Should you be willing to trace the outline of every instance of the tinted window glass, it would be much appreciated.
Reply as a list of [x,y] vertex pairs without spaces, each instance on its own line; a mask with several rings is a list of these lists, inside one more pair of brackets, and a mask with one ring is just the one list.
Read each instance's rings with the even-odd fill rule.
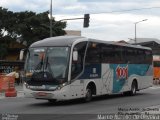
[[92,42],[90,43],[89,43],[86,56],[86,63],[100,63],[101,61],[101,48],[100,44]]

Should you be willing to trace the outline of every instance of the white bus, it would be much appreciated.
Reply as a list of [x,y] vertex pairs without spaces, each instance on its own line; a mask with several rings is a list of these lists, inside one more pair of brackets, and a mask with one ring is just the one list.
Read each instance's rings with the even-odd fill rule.
[[152,52],[150,48],[140,46],[136,46],[128,44],[123,44],[112,42],[103,41],[76,36],[62,36],[58,37],[54,37],[45,39],[34,43],[29,47],[28,52],[26,59],[25,66],[24,92],[26,97],[32,97],[38,99],[45,99],[50,102],[80,98],[84,98],[86,101],[90,101],[93,96],[97,96],[107,94],[128,93],[131,95],[135,95],[137,90],[138,91],[152,86],[153,75],[152,74]]

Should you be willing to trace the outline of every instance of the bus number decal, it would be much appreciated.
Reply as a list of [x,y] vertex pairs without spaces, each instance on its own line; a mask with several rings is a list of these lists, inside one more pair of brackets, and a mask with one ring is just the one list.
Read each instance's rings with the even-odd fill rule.
[[118,79],[127,79],[128,77],[128,65],[125,67],[121,67],[118,65],[116,69],[116,75]]

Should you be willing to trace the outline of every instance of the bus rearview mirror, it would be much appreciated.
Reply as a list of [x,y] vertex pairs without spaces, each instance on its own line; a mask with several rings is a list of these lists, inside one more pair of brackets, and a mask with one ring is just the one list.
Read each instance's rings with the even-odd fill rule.
[[73,61],[78,61],[78,51],[73,51]]

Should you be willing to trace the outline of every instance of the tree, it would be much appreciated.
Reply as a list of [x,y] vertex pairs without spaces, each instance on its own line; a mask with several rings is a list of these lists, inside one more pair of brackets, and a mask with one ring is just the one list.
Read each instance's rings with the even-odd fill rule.
[[[21,43],[26,42],[27,46],[27,47],[34,42],[48,37],[50,36],[50,28],[49,26],[50,24],[48,16],[48,11],[41,13],[36,14],[36,13],[31,11],[17,12],[8,11],[7,9],[0,7],[0,44],[1,42],[0,49],[0,59],[4,58],[7,54],[7,49],[10,44],[17,40],[19,40]],[[53,35],[53,36],[57,36],[64,35],[66,31],[62,30],[66,27],[66,23],[64,22],[56,22],[53,18],[53,24],[56,24],[52,27]]]
[[8,52],[6,48],[7,46],[7,45],[2,43],[1,45],[0,43],[0,52],[1,50],[0,55],[0,60],[1,60],[6,56]]
[[7,55],[8,51],[7,49],[9,45],[12,41],[16,39],[17,38],[13,37],[14,30],[13,32],[12,29],[12,28],[14,24],[12,23],[14,23],[12,17],[13,19],[13,12],[7,10],[7,9],[0,7],[0,19],[1,17],[0,22],[0,44],[1,42],[0,47],[0,52],[1,50],[0,55],[0,59],[5,59],[3,58]]
[[[21,36],[22,43],[24,41],[28,42],[27,43],[27,47],[28,46],[32,43],[39,40],[49,37],[50,33],[49,23],[48,12],[45,12],[37,14],[33,12],[29,12],[25,11],[27,12],[16,13],[17,17],[19,21],[16,22],[18,23],[16,26],[16,28],[19,28],[14,30]],[[66,23],[64,22],[57,22],[59,23],[54,26],[53,27],[53,36],[65,35],[65,31],[63,30],[66,26]],[[55,21],[53,19],[53,25]]]

